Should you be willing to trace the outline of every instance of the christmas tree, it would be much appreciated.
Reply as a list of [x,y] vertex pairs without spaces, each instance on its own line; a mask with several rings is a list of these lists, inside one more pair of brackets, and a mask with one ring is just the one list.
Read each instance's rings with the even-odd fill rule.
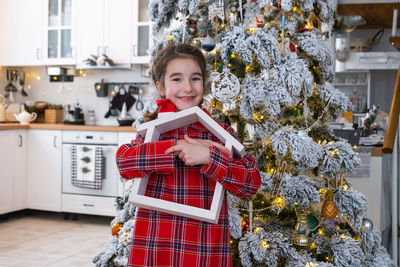
[[[208,60],[210,73],[209,82],[210,93],[205,102],[215,119],[229,123],[235,128],[247,151],[255,157],[262,176],[262,186],[253,198],[241,199],[228,194],[233,261],[236,266],[395,266],[381,243],[381,234],[365,216],[368,200],[345,180],[345,173],[350,173],[359,163],[356,153],[348,142],[334,136],[328,125],[352,107],[348,98],[333,86],[334,77],[333,66],[334,62],[333,49],[329,46],[334,20],[335,10],[330,0],[152,0],[148,12],[154,24],[153,30],[160,37],[153,49],[152,55],[170,42],[185,42],[202,48]],[[134,226],[134,208],[127,200],[129,190],[124,199],[119,200],[120,212],[112,222],[113,237],[107,246],[93,259],[97,266],[123,266],[127,261],[130,240]],[[148,99],[144,112],[154,112],[157,108],[153,94]]]

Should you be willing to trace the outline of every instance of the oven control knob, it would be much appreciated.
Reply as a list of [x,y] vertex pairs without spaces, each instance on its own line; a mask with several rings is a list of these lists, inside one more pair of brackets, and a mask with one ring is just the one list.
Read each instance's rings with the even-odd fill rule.
[[80,138],[79,134],[77,137],[76,135],[76,139],[80,139]]
[[99,139],[102,140],[105,138],[102,136],[101,135]]

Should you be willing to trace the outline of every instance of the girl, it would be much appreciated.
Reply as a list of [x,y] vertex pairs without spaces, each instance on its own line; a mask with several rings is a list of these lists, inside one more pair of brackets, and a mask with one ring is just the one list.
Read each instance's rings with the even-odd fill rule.
[[[144,137],[139,135],[131,144],[126,144],[117,149],[116,160],[121,176],[126,179],[139,178],[150,175],[145,195],[209,210],[217,181],[237,197],[249,197],[255,194],[260,186],[261,180],[255,161],[248,154],[243,157],[231,156],[222,143],[201,124],[198,122],[163,134],[157,142],[143,143]],[[230,247],[229,220],[226,200],[224,198],[218,224],[210,223],[141,208],[138,210],[133,239],[130,249],[128,266],[232,266]],[[162,105],[171,104],[179,111],[201,104],[206,80],[206,61],[201,51],[189,45],[183,44],[171,44],[158,52],[153,61],[152,68],[152,77],[161,98],[168,99],[162,101]],[[229,133],[237,138],[232,128],[225,124],[221,124]]]

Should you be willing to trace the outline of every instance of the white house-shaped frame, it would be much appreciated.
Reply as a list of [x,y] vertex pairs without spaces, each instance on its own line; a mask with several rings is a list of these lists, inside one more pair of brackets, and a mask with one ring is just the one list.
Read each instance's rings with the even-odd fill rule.
[[[145,137],[144,143],[157,141],[162,133],[166,132],[197,122],[201,123],[222,142],[232,152],[236,153],[242,157],[244,156],[245,152],[244,146],[232,136],[206,113],[196,106],[176,113],[169,117],[164,117],[142,124],[137,128],[137,132],[141,135]],[[134,179],[131,189],[129,200],[133,205],[147,209],[159,211],[190,218],[205,221],[212,223],[218,223],[220,211],[224,196],[224,189],[221,184],[217,182],[215,188],[211,206],[209,210],[181,204],[151,197],[145,196],[146,186],[147,188],[148,177],[138,179]]]

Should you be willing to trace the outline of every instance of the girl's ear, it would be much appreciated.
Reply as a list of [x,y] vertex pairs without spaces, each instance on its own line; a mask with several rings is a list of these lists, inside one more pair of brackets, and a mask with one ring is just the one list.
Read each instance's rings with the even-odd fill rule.
[[162,85],[158,80],[156,83],[156,86],[158,94],[162,97],[165,97],[165,94],[164,89]]

